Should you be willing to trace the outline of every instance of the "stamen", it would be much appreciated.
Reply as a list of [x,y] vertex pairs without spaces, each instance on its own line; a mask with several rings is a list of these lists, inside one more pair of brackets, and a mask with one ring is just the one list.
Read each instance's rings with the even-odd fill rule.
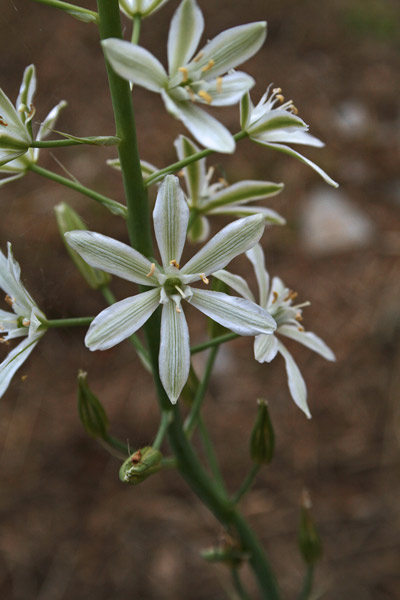
[[202,273],[199,275],[204,284],[208,285],[209,284],[209,280],[206,276],[205,273]]
[[180,268],[179,263],[174,259],[172,260],[171,260],[169,264],[172,266],[173,266],[178,269]]
[[134,464],[138,464],[141,460],[142,456],[141,450],[139,450],[133,454],[131,458],[131,462]]
[[298,295],[298,293],[293,291],[294,290],[289,290],[289,291],[287,295],[284,299],[285,302],[290,300],[294,300]]
[[188,79],[189,78],[188,73],[188,69],[185,67],[180,67],[179,66],[178,71],[182,73],[182,78],[183,76],[182,82],[186,82]]
[[304,320],[300,312],[296,314],[295,318],[298,322],[302,322]]
[[8,305],[12,307],[13,303],[14,305],[15,299],[16,298],[13,298],[7,294],[5,297],[5,301]]
[[196,100],[195,95],[193,91],[190,87],[191,86],[185,86],[185,89],[189,94],[191,101],[195,102]]
[[145,276],[148,278],[152,276],[154,274],[155,270],[155,263],[151,263],[151,267],[149,273]]
[[207,104],[211,104],[212,102],[212,97],[209,93],[204,90],[200,90],[198,93],[198,96],[207,102]]
[[300,326],[298,328],[299,333],[300,332],[304,332],[305,331],[304,327]]
[[180,288],[180,287],[176,285],[174,286],[175,288],[179,293],[182,297],[183,298],[185,298],[185,294],[184,293]]
[[30,320],[26,319],[23,319],[22,324],[25,327],[29,327],[30,325]]
[[277,93],[276,98],[279,102],[283,103],[285,100],[284,96],[282,94],[278,94]]
[[195,62],[199,62],[202,58],[205,55],[203,54],[205,53],[201,52],[192,60]]
[[32,103],[30,106],[30,109],[27,115],[28,118],[30,118],[35,114],[36,110],[36,109]]
[[229,185],[225,178],[221,177],[218,180],[220,184],[224,186],[224,187],[228,187]]
[[182,170],[184,169],[180,170],[177,174],[178,177],[180,178],[184,177],[184,170]]
[[175,308],[177,313],[182,313],[182,311],[178,305],[177,304]]
[[290,109],[293,114],[297,115],[299,112],[296,106],[292,103]]
[[279,87],[275,88],[273,88],[273,95],[280,94],[282,91],[283,90]]
[[222,93],[223,78],[221,77],[217,77],[216,82],[216,87],[217,93]]
[[201,68],[202,72],[206,72],[210,70],[215,65],[215,61],[212,59],[210,59],[207,65]]
[[9,340],[2,337],[0,339],[0,343],[3,344],[8,345],[10,344]]
[[21,376],[21,380],[22,382],[26,381],[26,380],[28,377],[28,375],[23,375]]
[[4,121],[2,116],[0,116],[0,125],[5,126],[3,127],[7,127],[9,125]]
[[275,291],[273,291],[273,297],[272,304],[275,304],[277,301],[279,296],[277,292]]

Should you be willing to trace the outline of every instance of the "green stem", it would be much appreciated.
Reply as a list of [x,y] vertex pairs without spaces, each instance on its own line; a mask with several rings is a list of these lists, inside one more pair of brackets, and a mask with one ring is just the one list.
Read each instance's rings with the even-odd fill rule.
[[234,496],[232,500],[234,504],[237,504],[242,498],[249,490],[252,486],[257,475],[261,467],[262,466],[258,464],[254,464],[237,492]]
[[207,349],[211,348],[215,346],[219,346],[221,344],[240,337],[238,334],[232,333],[228,333],[211,339],[205,342],[190,348],[191,354],[195,354]]
[[131,41],[134,44],[138,44],[139,42],[141,29],[141,25],[142,19],[141,15],[135,15],[133,19],[133,28],[132,32]]
[[[131,94],[129,83],[114,72],[106,61],[106,66],[116,127],[116,135],[122,140],[118,146],[118,151],[122,173],[128,212],[128,230],[132,246],[148,257],[153,256],[150,222],[150,215],[147,194],[142,177]],[[118,0],[97,0],[100,21],[99,30],[101,39],[116,38],[123,39],[122,33]]]
[[29,145],[33,148],[50,148],[64,147],[80,145],[84,143],[79,141],[71,139],[64,139],[60,140],[37,141],[35,140]]
[[35,164],[30,164],[29,169],[30,170],[35,173],[72,189],[85,195],[95,200],[104,206],[112,213],[127,219],[127,208],[121,204],[86,187],[79,183],[59,175]]
[[116,438],[110,435],[106,435],[103,439],[104,439],[104,441],[108,443],[114,448],[118,450],[120,450],[125,454],[123,455],[129,456],[128,446]]
[[95,12],[85,8],[59,0],[33,0],[36,2],[46,5],[61,9],[67,12],[71,11],[75,13],[82,13],[82,15],[87,15],[93,18],[94,22],[98,23],[98,14]]
[[225,483],[222,476],[210,437],[204,421],[201,414],[198,419],[198,429],[199,433],[207,458],[213,476],[221,491],[226,492]]
[[215,360],[218,352],[219,346],[214,346],[211,351],[207,361],[203,378],[198,388],[189,414],[185,422],[184,429],[189,439],[193,432],[193,431],[197,424],[203,400],[205,396]]
[[[150,176],[145,180],[146,188],[162,179],[167,175],[178,171],[190,164],[208,156],[212,154],[216,153],[216,150],[206,149],[194,154],[193,154],[162,169],[157,171]],[[247,132],[241,131],[233,136],[236,141],[243,139],[248,136]]]
[[302,589],[298,598],[298,600],[309,600],[311,593],[313,584],[314,572],[314,565],[307,565],[307,569],[304,577]]
[[48,328],[60,328],[67,327],[84,326],[89,326],[94,319],[94,317],[79,317],[77,318],[71,318],[59,319],[47,320],[43,321],[43,325]]
[[240,600],[250,600],[250,598],[244,588],[240,578],[239,569],[234,567],[231,570],[232,579],[235,591],[236,591]]
[[159,428],[154,441],[152,447],[159,450],[166,434],[172,419],[171,411],[163,411],[161,415],[161,419],[160,423]]

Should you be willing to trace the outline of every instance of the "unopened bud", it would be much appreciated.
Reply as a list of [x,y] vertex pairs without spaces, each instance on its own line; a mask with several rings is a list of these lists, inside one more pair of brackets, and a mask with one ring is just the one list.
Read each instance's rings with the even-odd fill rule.
[[274,431],[270,417],[267,402],[261,399],[257,400],[258,410],[255,424],[250,439],[250,453],[253,461],[258,464],[266,464],[270,463],[274,455],[275,441]]
[[87,433],[96,438],[104,438],[107,436],[108,426],[109,426],[107,416],[103,407],[95,394],[91,391],[87,382],[87,373],[79,370],[78,375],[78,413],[83,426]]
[[[231,331],[209,317],[207,320],[207,328],[208,334],[210,338],[218,337],[225,334]],[[213,277],[211,281],[211,290],[224,293],[229,294],[229,289],[228,285],[224,282],[220,280],[215,277]]]
[[70,231],[77,230],[87,230],[87,228],[82,220],[75,210],[65,203],[61,203],[55,206],[55,211],[58,227],[67,250],[74,263],[87,283],[91,288],[98,289],[110,283],[111,279],[110,275],[100,270],[93,268],[84,261],[79,254],[72,249],[66,242],[64,234]]
[[121,481],[133,485],[137,485],[153,474],[159,471],[162,467],[161,461],[163,456],[161,452],[149,446],[148,446],[134,452],[129,458],[124,461],[119,471],[119,477]]
[[322,543],[312,517],[311,510],[312,506],[309,494],[307,490],[304,490],[302,496],[300,523],[298,537],[298,542],[300,551],[307,565],[313,566],[322,555]]

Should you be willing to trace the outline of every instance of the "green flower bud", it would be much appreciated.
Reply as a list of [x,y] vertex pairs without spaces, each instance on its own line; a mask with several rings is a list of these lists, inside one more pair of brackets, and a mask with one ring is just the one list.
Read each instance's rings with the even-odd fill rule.
[[87,433],[96,438],[105,438],[107,435],[109,425],[106,413],[102,405],[98,399],[89,388],[87,381],[87,373],[79,370],[78,375],[78,413],[83,426]]
[[162,468],[162,452],[153,448],[148,446],[134,452],[129,458],[124,461],[119,471],[119,477],[122,482],[132,485],[137,485]]
[[258,411],[255,424],[250,439],[250,453],[253,461],[258,464],[266,464],[270,463],[274,455],[275,441],[275,436],[271,420],[269,414],[267,402],[261,399],[258,399]]
[[311,514],[311,510],[312,506],[309,494],[305,489],[303,492],[299,530],[298,535],[298,543],[300,551],[307,565],[313,566],[322,555],[322,543],[317,530]]
[[58,227],[67,250],[74,263],[89,286],[94,289],[98,289],[110,283],[111,279],[110,275],[100,270],[94,268],[89,265],[66,243],[64,233],[75,230],[87,230],[87,228],[78,214],[66,203],[60,203],[55,207],[55,211]]

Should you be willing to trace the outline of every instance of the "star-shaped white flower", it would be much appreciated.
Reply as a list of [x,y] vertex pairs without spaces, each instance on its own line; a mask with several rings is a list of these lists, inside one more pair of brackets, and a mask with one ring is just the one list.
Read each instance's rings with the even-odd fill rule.
[[[331,349],[317,336],[311,332],[306,332],[301,324],[302,320],[302,308],[310,303],[292,304],[297,294],[285,286],[281,279],[274,277],[271,284],[269,275],[265,267],[264,253],[261,246],[257,244],[246,253],[254,268],[259,289],[259,305],[266,310],[276,320],[277,328],[273,335],[256,335],[254,345],[254,352],[256,360],[261,363],[270,362],[275,358],[278,352],[282,355],[285,361],[289,387],[292,398],[298,407],[311,419],[310,413],[307,403],[307,391],[305,383],[300,371],[292,356],[277,336],[281,335],[292,339],[311,349],[330,361],[335,361],[335,356]],[[223,281],[249,301],[254,301],[254,297],[246,282],[243,278],[223,270],[213,274],[214,276]]]
[[168,40],[168,54],[169,74],[162,65],[147,49],[123,40],[111,38],[102,42],[105,54],[112,67],[120,76],[149,90],[161,94],[167,110],[178,119],[182,121],[192,134],[203,146],[221,152],[232,153],[235,147],[235,142],[231,134],[220,122],[197,106],[197,103],[215,106],[226,106],[238,103],[242,97],[255,83],[253,79],[245,73],[231,71],[252,56],[261,48],[266,36],[266,22],[257,22],[232,28],[223,32],[206,44],[204,48],[194,56],[204,28],[203,16],[195,0],[183,0],[172,18]]
[[131,18],[139,15],[143,18],[149,16],[161,8],[169,0],[119,0],[120,7],[124,14]]
[[133,282],[150,287],[150,290],[118,302],[101,312],[92,323],[84,340],[90,350],[105,350],[126,339],[146,322],[161,303],[163,307],[161,323],[161,340],[159,358],[159,366],[161,381],[172,403],[176,402],[188,377],[190,362],[190,352],[188,328],[181,304],[183,298],[209,317],[240,335],[271,334],[276,328],[275,322],[264,308],[243,298],[232,297],[222,293],[190,287],[191,283],[201,281],[208,283],[207,277],[228,264],[232,259],[254,246],[260,238],[264,229],[264,219],[260,214],[241,219],[224,228],[217,234],[181,268],[179,264],[184,246],[188,224],[189,210],[177,178],[171,175],[166,177],[159,190],[153,214],[155,233],[161,257],[161,265],[156,264],[129,246],[98,233],[77,231],[66,233],[67,241],[90,265]]
[[271,84],[256,106],[252,103],[249,92],[245,94],[241,101],[241,114],[240,118],[242,130],[247,132],[251,140],[263,146],[278,150],[303,162],[313,169],[330,185],[337,188],[339,184],[331,178],[316,164],[285,144],[299,144],[320,147],[325,146],[322,141],[308,133],[308,125],[297,115],[298,111],[291,100],[285,102],[280,88],[274,88],[271,93]]
[[[25,69],[15,108],[0,89],[0,173],[11,175],[0,180],[0,186],[24,176],[30,165],[36,163],[39,157],[39,148],[28,148],[33,141],[32,128],[32,119],[35,113],[35,108],[33,104],[33,100],[36,89],[36,73],[34,65],[30,65]],[[61,101],[52,109],[42,123],[36,136],[36,141],[41,141],[50,133],[55,124],[60,112],[66,105],[66,101]],[[11,131],[16,131],[24,148],[10,153],[2,147],[2,141]]]
[[20,269],[19,265],[14,259],[10,242],[8,244],[8,258],[0,250],[0,287],[6,294],[6,301],[11,307],[14,312],[0,310],[0,329],[1,341],[6,342],[11,339],[23,337],[22,341],[10,352],[0,365],[0,398],[9,386],[11,380],[15,373],[28,357],[46,330],[42,324],[42,319],[45,320],[45,316],[36,304],[21,282]]

